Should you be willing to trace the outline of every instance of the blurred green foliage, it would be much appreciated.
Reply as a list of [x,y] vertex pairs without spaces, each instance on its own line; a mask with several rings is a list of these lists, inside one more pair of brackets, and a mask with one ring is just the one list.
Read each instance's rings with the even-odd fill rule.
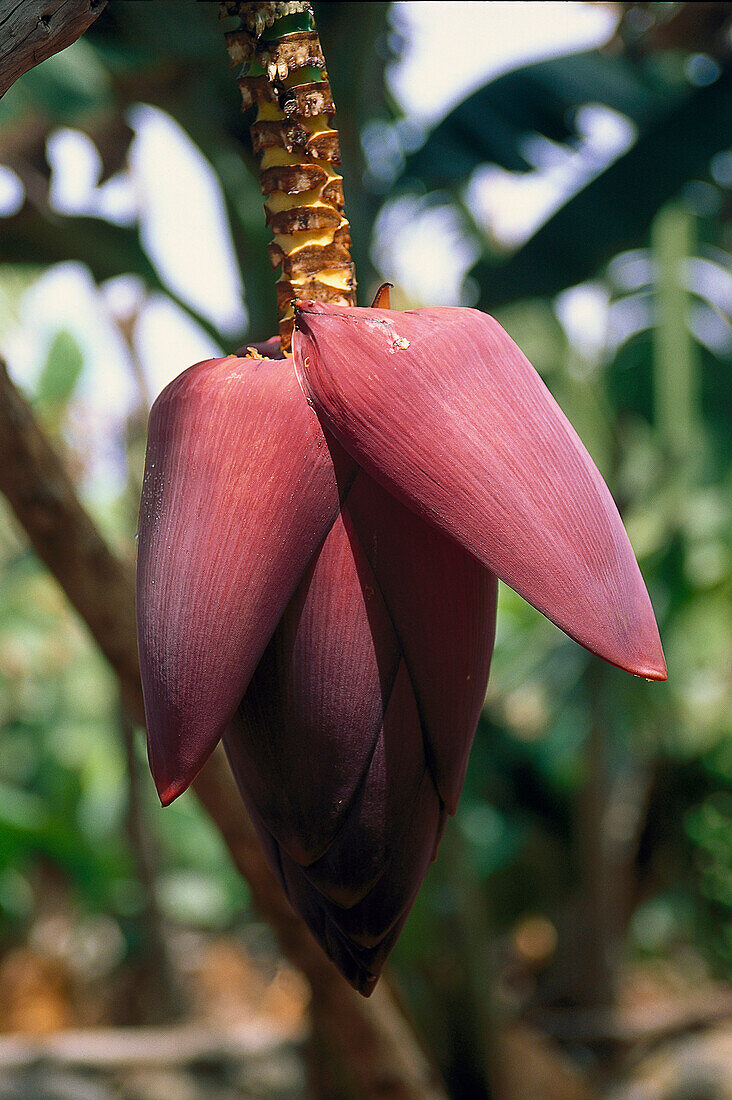
[[[493,673],[460,808],[393,957],[393,969],[456,1095],[480,1095],[485,1083],[483,1029],[506,1005],[587,1005],[611,998],[633,960],[703,958],[712,974],[732,973],[731,533],[730,176],[709,169],[732,145],[732,69],[727,58],[709,58],[711,78],[694,84],[684,47],[620,49],[557,58],[507,74],[471,95],[434,129],[418,152],[403,155],[389,191],[454,206],[481,257],[471,272],[481,307],[490,307],[540,371],[600,466],[619,504],[656,608],[669,667],[668,684],[647,684],[597,662],[510,591],[502,589]],[[138,870],[125,833],[128,784],[114,679],[5,512],[0,519],[0,933],[8,942],[25,934],[42,894],[38,866],[59,868],[79,907],[111,914],[127,934],[144,905]],[[244,280],[252,340],[273,330],[274,296],[258,187],[250,171],[246,132],[211,4],[138,4],[119,0],[108,8],[82,42],[30,73],[0,102],[0,162],[49,177],[42,144],[56,125],[78,126],[93,135],[108,172],[124,161],[124,143],[107,141],[110,120],[135,101],[160,105],[183,126],[218,173]],[[624,154],[576,193],[518,249],[500,250],[466,213],[466,177],[487,160],[526,173],[526,137],[573,144],[579,107],[598,102],[626,114],[637,127],[637,139]],[[371,184],[360,135],[370,121],[390,128],[402,121],[383,79],[394,36],[386,33],[386,4],[315,5],[340,116],[348,206],[362,287],[391,272],[374,272],[368,246],[384,188]],[[160,907],[170,920],[218,928],[247,918],[246,895],[217,836],[188,795],[161,814],[146,781],[143,803],[160,860],[157,889]],[[13,330],[14,277],[66,257],[84,260],[97,280],[132,271],[152,289],[166,289],[133,229],[89,217],[61,217],[41,200],[0,221],[2,336]],[[32,397],[60,446],[84,371],[83,355],[69,332],[58,331]],[[594,343],[572,340],[557,297],[584,280],[604,304]],[[518,931],[533,917],[556,934],[543,955],[522,952]],[[131,546],[133,510],[115,503],[99,519]],[[130,495],[140,475],[140,419],[128,425]],[[20,125],[39,136],[21,149],[1,137]]]
[[[39,865],[51,864],[62,871],[83,910],[112,913],[123,925],[141,912],[145,904],[134,855],[127,840],[128,781],[115,679],[55,584],[15,532],[7,508],[2,511],[0,555],[0,936],[13,940],[34,919],[36,903],[44,897]],[[248,897],[215,830],[189,797],[177,804],[170,815],[155,814],[155,841],[164,855],[160,881],[160,904],[172,919],[216,928],[226,926]],[[144,806],[151,817],[155,794],[147,782]],[[182,881],[189,883],[188,906],[179,906]]]

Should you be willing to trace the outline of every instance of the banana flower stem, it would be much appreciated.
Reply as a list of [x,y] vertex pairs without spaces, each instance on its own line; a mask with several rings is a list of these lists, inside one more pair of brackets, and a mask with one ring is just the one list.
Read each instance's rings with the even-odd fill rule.
[[292,303],[297,297],[344,305],[355,305],[356,281],[350,251],[350,227],[344,213],[343,179],[337,170],[340,163],[338,134],[332,123],[335,110],[323,55],[310,4],[301,2],[255,3],[226,0],[221,5],[222,17],[238,17],[241,26],[225,33],[231,64],[242,66],[238,82],[242,94],[243,110],[257,110],[251,129],[253,149],[259,160],[259,173],[266,219],[274,238],[268,249],[273,267],[282,269],[276,284],[282,350],[289,353],[294,322]]

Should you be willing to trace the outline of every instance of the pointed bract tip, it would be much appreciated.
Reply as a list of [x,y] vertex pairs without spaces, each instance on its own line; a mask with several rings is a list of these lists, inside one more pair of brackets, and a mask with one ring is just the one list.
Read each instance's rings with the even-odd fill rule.
[[161,785],[156,787],[162,807],[167,807],[181,795],[187,789],[188,784],[181,782]]
[[576,638],[591,652],[623,671],[637,677],[650,681],[662,682],[667,680],[667,668],[659,637],[655,646],[648,648],[639,656],[627,651],[622,645],[606,646],[596,642],[586,643]]
[[[161,717],[154,707],[147,712],[148,746],[148,760],[153,781],[162,806],[167,807],[186,791],[195,780],[208,759],[210,752],[200,753],[200,742],[196,735],[201,723],[195,719],[191,725],[173,729]],[[221,735],[219,730],[211,738],[211,744],[215,746]],[[180,748],[192,748],[196,750],[194,755],[190,755]]]
[[662,682],[667,680],[667,667],[664,655],[659,643],[659,651],[654,661],[650,662],[646,665],[638,668],[628,669],[635,675],[650,681],[655,681]]
[[371,974],[365,973],[360,979],[357,987],[362,996],[366,998],[370,997],[374,991],[379,979],[379,975],[375,976]]
[[378,308],[391,309],[390,291],[394,284],[385,281],[377,290],[370,308]]

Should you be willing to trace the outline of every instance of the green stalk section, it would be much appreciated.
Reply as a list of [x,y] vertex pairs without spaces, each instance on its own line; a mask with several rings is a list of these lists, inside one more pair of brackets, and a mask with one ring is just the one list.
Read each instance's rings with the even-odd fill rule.
[[687,288],[684,269],[688,258],[694,254],[694,237],[693,216],[681,206],[669,205],[661,210],[654,220],[652,231],[652,244],[657,273],[657,321],[654,331],[654,395],[656,423],[666,451],[673,464],[675,478],[684,480],[693,474],[699,448],[699,370],[698,351],[689,326],[690,295]]
[[332,124],[335,111],[322,52],[310,5],[302,2],[254,3],[226,0],[221,4],[222,17],[237,16],[242,26],[225,34],[231,63],[244,66],[238,79],[244,110],[257,109],[251,132],[254,151],[260,158],[259,170],[266,219],[275,237],[269,249],[273,267],[282,269],[277,284],[280,335],[285,353],[290,349],[294,318],[292,303],[298,297],[354,306],[356,281],[350,253],[350,226],[345,218],[338,135]]

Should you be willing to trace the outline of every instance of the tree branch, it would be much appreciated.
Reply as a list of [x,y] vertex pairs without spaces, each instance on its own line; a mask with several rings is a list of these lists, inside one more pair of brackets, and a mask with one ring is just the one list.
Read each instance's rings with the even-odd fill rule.
[[106,5],[107,0],[0,0],[0,97],[4,94],[19,77],[39,63],[72,44],[94,22]]
[[[384,1100],[439,1100],[445,1096],[430,1065],[382,981],[371,999],[363,1000],[337,972],[288,903],[265,858],[219,748],[195,782],[196,794],[218,827],[237,866],[249,883],[254,906],[273,927],[285,956],[304,972],[312,991],[312,1010],[322,1032],[347,1068],[360,1097]],[[137,661],[134,568],[111,552],[80,501],[65,467],[37,423],[30,406],[11,381],[0,360],[0,491],[5,495],[38,554],[58,581],[119,677],[125,705],[139,723],[144,717]]]

